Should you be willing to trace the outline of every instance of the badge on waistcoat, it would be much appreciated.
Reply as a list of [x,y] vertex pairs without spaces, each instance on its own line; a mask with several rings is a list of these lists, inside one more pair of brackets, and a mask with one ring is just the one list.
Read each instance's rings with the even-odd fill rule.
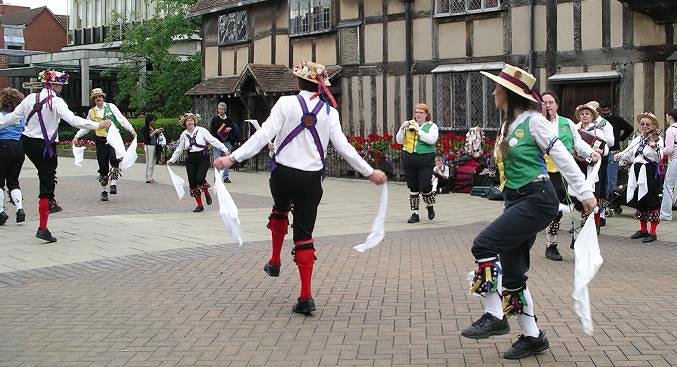
[[517,139],[520,139],[525,136],[523,135],[525,134],[523,130],[521,129],[517,129],[514,134]]
[[512,138],[508,141],[509,146],[512,147],[516,145],[517,145],[518,141],[518,139],[514,137]]

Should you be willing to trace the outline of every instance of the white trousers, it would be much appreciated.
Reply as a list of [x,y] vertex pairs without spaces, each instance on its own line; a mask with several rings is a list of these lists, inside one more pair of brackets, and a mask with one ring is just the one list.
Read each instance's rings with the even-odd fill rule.
[[675,201],[674,198],[674,192],[675,184],[677,180],[677,160],[674,159],[669,162],[665,177],[663,188],[663,196],[661,205],[660,216],[660,220],[672,220],[672,206]]

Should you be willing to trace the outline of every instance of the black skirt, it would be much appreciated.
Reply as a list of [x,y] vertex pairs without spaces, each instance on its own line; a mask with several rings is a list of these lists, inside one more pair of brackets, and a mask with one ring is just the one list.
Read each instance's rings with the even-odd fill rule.
[[643,164],[639,163],[635,163],[632,167],[634,171],[630,170],[629,174],[634,174],[635,178],[639,179],[639,173],[642,166],[646,166],[646,171],[648,191],[640,200],[637,200],[639,187],[635,189],[632,199],[628,202],[628,206],[644,212],[660,209],[661,203],[660,194],[662,190],[662,180],[658,173],[658,167],[656,163]]

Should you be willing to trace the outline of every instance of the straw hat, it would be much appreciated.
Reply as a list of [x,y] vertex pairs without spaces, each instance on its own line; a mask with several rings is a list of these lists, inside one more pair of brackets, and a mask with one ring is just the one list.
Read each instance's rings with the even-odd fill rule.
[[38,80],[41,82],[55,84],[62,84],[60,85],[68,84],[69,75],[66,73],[53,70],[44,70],[38,74]]
[[596,110],[598,110],[600,105],[598,101],[593,100],[588,102],[585,104],[595,109]]
[[322,80],[325,86],[331,86],[327,72],[325,66],[321,64],[313,62],[307,62],[303,61],[297,65],[293,68],[292,72],[296,77],[310,81],[319,85],[319,81]]
[[591,112],[593,121],[597,119],[599,115],[599,114],[596,109],[594,104],[587,103],[582,105],[577,106],[575,113],[576,120],[580,122],[580,118],[579,116],[581,111],[584,110],[588,110]]
[[195,114],[191,112],[189,112],[184,114],[179,117],[179,121],[182,127],[186,128],[185,122],[188,118],[192,118],[196,126],[200,120],[200,116],[199,114]]
[[506,63],[499,74],[495,75],[488,72],[482,71],[480,73],[513,92],[525,98],[534,102],[540,102],[541,100],[539,93],[534,90],[536,79],[533,75],[522,69]]
[[636,119],[638,123],[639,123],[642,118],[647,118],[651,120],[654,128],[658,128],[659,127],[659,123],[655,115],[651,112],[643,112],[638,115]]
[[92,99],[97,96],[103,96],[105,99],[106,95],[102,89],[103,88],[93,88],[90,94],[90,99]]

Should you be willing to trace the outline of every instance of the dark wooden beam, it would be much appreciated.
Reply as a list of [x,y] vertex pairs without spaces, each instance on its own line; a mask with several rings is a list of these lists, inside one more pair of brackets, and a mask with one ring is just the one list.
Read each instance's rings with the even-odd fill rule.
[[370,110],[370,127],[371,133],[378,133],[377,120],[378,120],[377,111],[377,97],[376,80],[376,76],[369,76],[370,88],[370,105],[371,103]]
[[611,3],[610,5],[611,0],[602,0],[602,48],[608,48],[612,46],[610,41],[611,35]]
[[[675,86],[674,81],[674,62],[664,62],[664,76],[665,80],[664,99],[664,111],[666,112],[673,108],[674,108],[674,94],[673,96]],[[663,117],[659,116],[659,120]]]
[[502,13],[503,23],[503,54],[508,55],[512,53],[512,19],[511,10],[512,6],[510,3],[511,0],[506,0],[506,10]]
[[[557,73],[557,68],[557,0],[548,0],[546,6],[546,43],[545,60],[546,78],[551,76]],[[549,83],[546,79],[546,89],[550,89]]]
[[[382,73],[382,106],[383,104],[382,113],[382,128],[384,133],[388,131],[388,106],[390,105],[390,101],[388,99],[388,85],[387,81],[388,79],[387,75]],[[384,63],[388,63],[388,23],[385,16],[382,24],[383,30],[382,47],[383,53],[383,57],[382,59]],[[387,15],[388,11],[388,1],[382,1],[382,13]]]
[[581,26],[582,19],[581,10],[581,0],[573,0],[573,13],[574,45],[574,51],[578,52],[582,52],[582,36],[581,31],[582,33]]
[[468,57],[472,57],[473,55],[474,29],[474,25],[473,21],[467,21],[465,22],[466,28],[466,56]]
[[633,12],[629,9],[627,7],[623,7],[622,14],[622,23],[623,47],[628,48],[632,47],[634,41],[633,18]]
[[655,112],[655,64],[653,63],[643,63],[644,71],[643,100],[644,107],[644,111],[648,111]]

